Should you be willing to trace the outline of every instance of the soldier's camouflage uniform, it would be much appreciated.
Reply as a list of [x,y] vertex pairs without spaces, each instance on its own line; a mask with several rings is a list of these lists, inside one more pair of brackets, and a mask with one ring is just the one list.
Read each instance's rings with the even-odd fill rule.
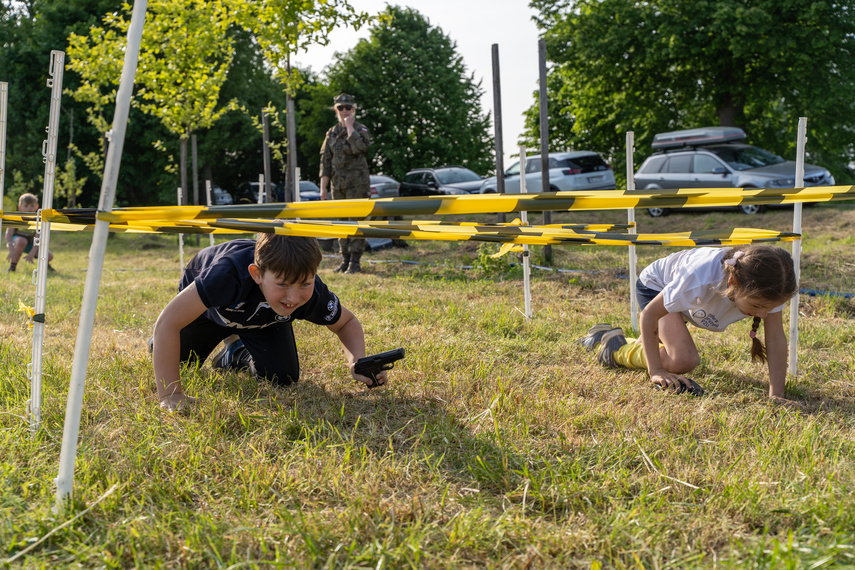
[[[328,130],[321,151],[321,166],[320,175],[329,177],[333,199],[349,199],[368,198],[370,194],[370,181],[368,165],[365,154],[371,142],[370,135],[366,127],[358,122],[354,122],[352,135],[347,137],[347,128],[339,123]],[[365,246],[365,239],[339,238],[341,254],[361,254]]]

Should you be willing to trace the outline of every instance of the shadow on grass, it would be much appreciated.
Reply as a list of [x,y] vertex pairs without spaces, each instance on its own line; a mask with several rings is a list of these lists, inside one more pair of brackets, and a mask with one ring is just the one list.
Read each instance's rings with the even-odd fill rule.
[[[527,463],[525,458],[510,449],[514,447],[493,430],[491,418],[465,423],[446,411],[445,405],[434,398],[402,396],[393,387],[368,390],[355,385],[333,391],[305,379],[292,387],[281,388],[259,381],[256,391],[243,379],[228,375],[224,389],[233,394],[237,391],[242,402],[241,409],[219,410],[220,434],[238,444],[260,429],[278,431],[277,454],[310,444],[314,449],[346,447],[380,461],[391,454],[393,461],[401,465],[415,464],[420,471],[428,470],[443,481],[473,492],[487,493],[500,497],[522,486]],[[491,426],[478,434],[473,429],[474,424]]]

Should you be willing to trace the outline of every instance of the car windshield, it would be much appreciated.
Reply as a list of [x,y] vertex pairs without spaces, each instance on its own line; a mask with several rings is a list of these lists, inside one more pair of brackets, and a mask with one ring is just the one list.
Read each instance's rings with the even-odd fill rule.
[[474,172],[470,170],[462,168],[456,168],[452,169],[437,170],[436,175],[442,185],[465,182],[476,181],[482,178]]
[[713,152],[725,161],[733,168],[740,171],[769,166],[785,162],[785,159],[762,149],[748,145],[721,145],[723,146],[705,147],[705,150],[709,150]]

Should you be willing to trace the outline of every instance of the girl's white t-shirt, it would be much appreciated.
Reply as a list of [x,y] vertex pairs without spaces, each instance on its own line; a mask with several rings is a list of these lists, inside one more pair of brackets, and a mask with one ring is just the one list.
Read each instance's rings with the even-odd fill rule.
[[[639,277],[643,285],[655,290],[662,291],[665,308],[670,312],[681,312],[688,321],[701,328],[721,332],[729,325],[747,317],[723,293],[726,287],[725,276],[722,260],[730,248],[703,247],[680,251],[652,263],[642,271]],[[783,308],[782,304],[770,312],[780,312]]]

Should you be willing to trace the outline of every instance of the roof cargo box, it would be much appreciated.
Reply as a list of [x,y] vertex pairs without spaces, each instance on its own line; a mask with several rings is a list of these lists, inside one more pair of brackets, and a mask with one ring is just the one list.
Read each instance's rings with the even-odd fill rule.
[[707,127],[703,128],[692,129],[655,134],[652,147],[656,149],[663,149],[690,146],[698,146],[746,139],[746,135],[742,129],[735,127]]

